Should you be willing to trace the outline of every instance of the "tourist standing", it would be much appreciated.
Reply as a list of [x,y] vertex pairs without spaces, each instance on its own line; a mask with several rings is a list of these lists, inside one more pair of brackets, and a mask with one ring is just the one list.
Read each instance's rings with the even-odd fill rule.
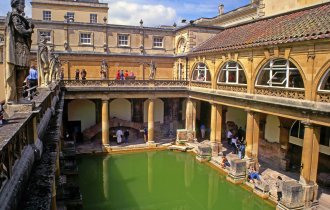
[[36,90],[35,87],[34,89],[30,89],[32,88],[37,86],[38,84],[38,73],[35,66],[33,66],[35,65],[31,66],[28,77],[27,78],[29,86],[30,91],[29,92],[31,96]]
[[123,142],[128,143],[129,132],[127,128],[126,131],[124,132],[124,136],[125,140],[124,138],[125,141]]
[[124,71],[122,70],[120,70],[120,80],[124,80],[125,79],[124,75]]
[[85,69],[83,69],[81,73],[81,76],[82,80],[86,80],[87,73]]
[[121,129],[118,129],[116,133],[117,140],[117,144],[121,144],[122,142],[123,133]]
[[116,76],[116,80],[120,80],[120,70],[118,70]]
[[3,106],[0,102],[0,128],[3,124]]
[[60,74],[60,80],[64,80],[64,69],[62,67]]
[[148,130],[145,126],[143,130],[144,132],[144,141],[147,142],[148,140]]
[[129,75],[128,70],[126,70],[124,74],[124,75],[125,81]]
[[233,150],[233,154],[236,154],[237,152],[237,141],[238,137],[237,136],[233,136],[231,139],[231,145]]
[[228,145],[231,145],[232,134],[231,130],[227,130],[227,134],[226,134]]
[[75,74],[75,80],[79,80],[80,72],[80,70],[78,69],[76,69]]
[[276,201],[280,201],[282,197],[282,191],[283,185],[283,181],[281,176],[279,176],[278,175],[276,184],[277,194],[278,200]]
[[132,70],[129,75],[130,77],[134,77],[134,72]]
[[204,124],[203,123],[200,127],[201,133],[201,138],[204,139],[205,138],[206,128]]

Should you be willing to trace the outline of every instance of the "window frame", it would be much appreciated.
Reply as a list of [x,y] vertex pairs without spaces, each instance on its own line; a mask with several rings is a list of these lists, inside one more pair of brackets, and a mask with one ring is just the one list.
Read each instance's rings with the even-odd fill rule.
[[[66,14],[68,22],[70,20],[70,16],[72,17],[72,22],[75,22],[75,13],[73,12],[67,12]],[[69,15],[69,14],[70,14],[70,15]]]
[[[49,33],[49,40],[48,38],[46,43],[48,44],[52,44],[53,42],[53,31],[51,30],[43,29],[39,29],[38,32],[38,39],[39,41],[42,35],[42,33]],[[46,37],[48,37],[47,35]]]
[[94,13],[91,13],[90,16],[90,23],[98,23],[98,15]]
[[[153,48],[159,49],[163,49],[164,47],[164,37],[160,36],[154,36],[153,39]],[[158,40],[157,42],[156,39],[160,39],[161,41]],[[158,46],[158,45],[155,44],[162,44]]]
[[[196,82],[210,83],[212,82],[211,79],[211,74],[210,71],[207,66],[206,63],[200,62],[199,62],[192,73],[192,76],[191,81]],[[204,80],[198,80],[199,76],[200,78],[201,72],[204,72]],[[207,72],[208,73],[210,74],[210,81],[207,81],[207,74],[208,76]],[[194,79],[194,76],[196,70],[197,72],[197,79]],[[205,65],[203,66],[205,67],[201,67],[201,64]]]
[[[255,87],[279,88],[289,89],[304,90],[305,88],[303,78],[300,72],[298,67],[291,61],[289,59],[281,58],[276,58],[268,60],[263,66],[260,70],[256,79],[255,83]],[[299,73],[300,76],[304,87],[290,87],[290,81],[289,83],[290,77],[290,71],[292,71],[295,70]],[[271,78],[274,78],[277,72],[281,72],[279,71],[286,71],[282,73],[286,74],[285,75],[284,84],[283,86],[277,85],[273,82],[269,83],[272,79]],[[269,71],[269,79],[267,83],[269,85],[264,85],[258,84],[261,78],[260,77],[264,75],[263,72],[265,71]],[[283,65],[276,65],[274,68],[274,62],[278,62],[279,61],[285,61],[287,62]],[[296,67],[291,69],[290,64],[294,65]],[[272,73],[275,72],[274,74]]]
[[[247,81],[245,72],[242,66],[239,62],[233,61],[227,61],[222,67],[218,75],[217,82],[218,84],[235,85],[242,85],[246,86],[247,85]],[[236,74],[235,82],[230,82],[229,80],[229,76],[230,72],[235,72]],[[243,73],[245,77],[246,83],[240,83],[239,81],[239,77],[241,71]],[[222,73],[225,71],[225,82],[223,82],[219,81]],[[235,63],[236,66],[234,67],[230,67],[230,63],[231,64],[234,63]]]
[[[93,33],[91,32],[80,32],[79,35],[79,44],[82,45],[86,45],[88,46],[93,45]],[[82,39],[88,40],[89,39],[90,41],[89,43],[85,42],[82,41]],[[91,37],[87,38],[89,37],[81,37],[84,35],[88,35]]]
[[330,92],[330,90],[322,89],[321,90],[322,86],[326,86],[322,84],[324,84],[325,81],[326,83],[326,79],[330,80],[330,68],[329,68],[322,77],[319,83],[318,87],[317,91],[318,89],[318,92]]
[[[43,21],[51,21],[52,19],[52,12],[49,10],[43,10]],[[50,14],[45,14],[48,13]]]
[[[117,39],[117,46],[119,47],[123,47],[125,48],[130,47],[130,35],[128,34],[118,34]],[[127,40],[123,40],[119,39],[122,37],[127,37]],[[123,44],[120,42],[127,42],[127,44]]]

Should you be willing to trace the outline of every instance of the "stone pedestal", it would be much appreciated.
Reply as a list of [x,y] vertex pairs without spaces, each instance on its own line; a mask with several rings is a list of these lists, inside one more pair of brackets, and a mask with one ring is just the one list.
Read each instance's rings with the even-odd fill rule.
[[220,150],[221,146],[221,143],[217,142],[211,142],[212,153],[212,157],[218,157],[219,155]]
[[205,162],[210,160],[211,159],[212,149],[210,145],[206,144],[202,144],[198,145],[198,146],[196,159],[201,162]]
[[318,200],[317,199],[318,189],[318,185],[316,184],[302,184],[303,192],[302,200],[304,204],[304,208],[307,209],[313,210],[318,208],[319,204]]
[[253,191],[256,194],[262,198],[267,199],[269,196],[270,188],[269,184],[266,183],[262,181],[256,181],[255,187]]
[[31,112],[33,111],[35,107],[35,103],[33,102],[32,102],[28,104],[7,104],[4,106],[4,110],[7,115],[9,118],[15,114],[16,113],[22,113]]
[[229,173],[227,177],[227,180],[233,183],[238,184],[243,183],[246,179],[246,162],[245,160],[235,159],[236,160],[232,160]]
[[278,204],[276,208],[278,210],[300,210],[304,209],[303,198],[303,188],[301,184],[295,181],[289,181],[283,183],[282,195],[282,199],[281,200]]

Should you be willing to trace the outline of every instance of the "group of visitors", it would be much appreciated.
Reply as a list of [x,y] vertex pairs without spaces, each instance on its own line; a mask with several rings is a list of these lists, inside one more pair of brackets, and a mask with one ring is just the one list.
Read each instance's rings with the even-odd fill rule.
[[227,141],[229,146],[231,146],[233,154],[238,154],[239,158],[242,159],[245,157],[245,129],[244,131],[242,127],[239,127],[239,129],[237,129],[237,125],[232,122],[227,122],[227,128],[226,135]]
[[135,79],[135,76],[133,71],[132,71],[129,73],[127,69],[124,73],[124,70],[118,70],[116,74],[116,80],[124,80],[131,79]]
[[82,69],[81,73],[79,69],[76,69],[75,76],[75,80],[79,80],[81,75],[81,80],[86,80],[87,75],[87,71],[84,69]]
[[[126,143],[128,143],[128,138],[130,134],[127,128],[125,132],[124,132],[120,129],[119,128],[116,132],[117,144]],[[124,142],[123,140],[124,137]]]

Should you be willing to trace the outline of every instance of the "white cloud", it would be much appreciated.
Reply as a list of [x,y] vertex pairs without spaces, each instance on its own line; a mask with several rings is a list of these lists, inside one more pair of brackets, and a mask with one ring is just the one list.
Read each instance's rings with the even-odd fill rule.
[[147,4],[140,4],[123,1],[119,1],[117,2],[109,3],[109,23],[113,24],[134,25],[139,25],[141,18],[144,22],[144,25],[147,26],[172,25],[177,19],[176,10],[170,7],[165,6],[160,4],[155,5]]

